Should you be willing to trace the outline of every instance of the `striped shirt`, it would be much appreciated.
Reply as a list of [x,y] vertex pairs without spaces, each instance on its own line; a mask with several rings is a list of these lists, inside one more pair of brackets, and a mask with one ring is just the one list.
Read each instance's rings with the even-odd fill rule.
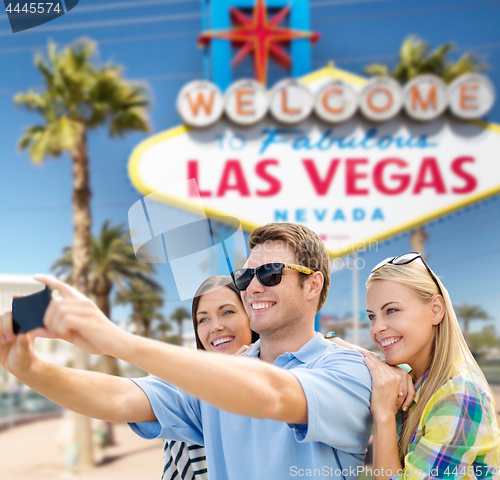
[[161,480],[208,480],[207,467],[205,453],[205,448],[201,446],[173,440],[164,440],[164,468]]
[[[498,480],[500,472],[500,435],[493,400],[479,372],[473,370],[477,367],[471,366],[472,374],[465,363],[455,370],[452,376],[431,398],[426,406],[417,428],[413,434],[405,460],[403,472],[393,476],[390,480],[464,479]],[[415,384],[416,394],[415,399],[409,409],[411,414],[420,396],[420,388],[427,378],[428,372]],[[407,415],[397,415],[398,437],[402,431],[402,425]]]

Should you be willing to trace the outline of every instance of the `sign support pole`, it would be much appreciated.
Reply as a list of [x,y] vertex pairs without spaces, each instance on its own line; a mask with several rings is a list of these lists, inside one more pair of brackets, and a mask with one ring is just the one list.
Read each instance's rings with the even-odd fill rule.
[[358,286],[358,272],[356,267],[357,253],[354,253],[352,257],[353,262],[352,267],[352,296],[353,306],[352,304],[353,312],[352,322],[353,326],[353,342],[355,345],[359,345],[359,309]]

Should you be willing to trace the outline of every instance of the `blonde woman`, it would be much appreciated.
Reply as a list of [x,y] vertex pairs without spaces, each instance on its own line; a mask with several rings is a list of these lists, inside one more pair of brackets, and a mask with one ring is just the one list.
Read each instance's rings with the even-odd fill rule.
[[[394,479],[499,479],[500,433],[492,395],[484,376],[467,347],[457,321],[448,292],[418,253],[413,252],[399,257],[389,258],[375,267],[367,281],[366,300],[371,339],[385,352],[385,363],[368,354],[364,357],[372,376],[371,409],[374,421],[374,449],[373,480]],[[412,369],[416,394],[410,408],[404,407],[395,417],[394,404],[399,395],[400,378],[389,365],[408,364]]]

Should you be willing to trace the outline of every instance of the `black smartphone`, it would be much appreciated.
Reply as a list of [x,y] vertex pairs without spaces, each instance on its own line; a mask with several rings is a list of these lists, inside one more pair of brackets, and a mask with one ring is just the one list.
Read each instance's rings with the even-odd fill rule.
[[44,314],[52,298],[52,289],[47,286],[44,290],[25,296],[17,298],[12,301],[12,312],[13,330],[14,334],[23,333],[44,326],[43,321]]

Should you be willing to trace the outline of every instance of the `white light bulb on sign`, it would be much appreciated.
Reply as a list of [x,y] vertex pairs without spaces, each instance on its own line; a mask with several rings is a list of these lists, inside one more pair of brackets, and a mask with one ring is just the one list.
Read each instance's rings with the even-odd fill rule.
[[218,87],[211,82],[203,80],[197,80],[189,83],[183,87],[178,96],[177,101],[177,110],[183,121],[187,124],[196,127],[206,127],[212,125],[221,117],[224,107],[224,99]]
[[387,77],[374,77],[367,82],[360,95],[360,110],[367,119],[374,121],[386,121],[396,116],[401,109],[403,101],[401,87],[394,79]]
[[422,75],[416,77],[406,84],[403,91],[403,97],[404,109],[408,116],[416,120],[423,121],[428,121],[438,117],[444,112],[448,104],[448,94],[446,85],[439,77],[430,74]]
[[339,123],[345,121],[354,115],[358,107],[359,102],[358,93],[351,85],[341,80],[331,80],[318,90],[316,95],[314,109],[319,118],[328,123]]
[[227,91],[224,98],[225,102],[225,111],[227,116],[234,122],[241,125],[252,125],[263,119],[268,110],[268,98],[267,93],[263,86],[258,82],[252,79],[244,79],[233,83]]
[[277,83],[271,92],[270,107],[270,111],[273,117],[280,122],[287,124],[294,124],[299,123],[307,118],[311,114],[314,104],[314,99],[312,94],[308,87],[292,79],[286,79]]
[[469,73],[461,76],[448,86],[449,106],[452,113],[456,116],[462,119],[476,119],[481,117],[487,113],[491,108],[495,100],[495,91],[493,86],[489,79],[484,75],[473,73]]

